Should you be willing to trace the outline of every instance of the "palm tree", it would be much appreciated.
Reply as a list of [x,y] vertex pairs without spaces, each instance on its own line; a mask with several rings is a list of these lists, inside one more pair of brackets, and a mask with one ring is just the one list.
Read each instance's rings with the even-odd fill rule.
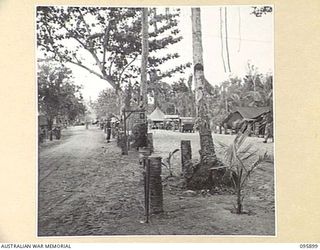
[[207,188],[212,185],[211,181],[210,173],[210,169],[216,166],[218,162],[214,147],[212,135],[210,127],[209,114],[207,103],[207,95],[208,95],[205,84],[203,57],[201,26],[201,17],[200,8],[192,8],[192,22],[193,44],[193,61],[194,69],[195,89],[197,121],[197,125],[199,130],[200,142],[200,163],[198,167],[194,172],[192,178],[189,179],[187,185],[190,188],[198,189]]
[[272,76],[268,76],[268,75],[264,77],[260,74],[256,79],[256,83],[255,90],[250,90],[246,92],[245,92],[244,96],[247,106],[259,107],[264,106],[270,106],[272,105],[273,97],[273,91]]

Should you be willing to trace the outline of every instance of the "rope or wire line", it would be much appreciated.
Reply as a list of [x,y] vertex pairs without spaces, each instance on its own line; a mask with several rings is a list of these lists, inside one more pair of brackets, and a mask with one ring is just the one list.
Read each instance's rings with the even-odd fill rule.
[[241,44],[241,18],[240,7],[238,7],[238,26],[239,24],[238,29],[239,43],[238,48],[238,52],[240,52]]
[[223,38],[223,30],[222,32],[223,28],[222,13],[222,9],[220,6],[220,35],[221,41],[220,39],[221,43],[221,55],[223,63],[224,71],[225,73],[226,71],[226,69],[224,57],[224,53]]
[[[261,40],[249,39],[241,38],[241,43],[242,42],[250,42],[265,43],[272,43],[272,41],[265,40]],[[220,36],[213,35],[205,32],[201,34],[216,38],[220,39],[222,37]],[[238,37],[232,37],[228,36],[228,40],[239,40],[240,38]]]
[[226,45],[226,49],[227,59],[229,72],[231,72],[230,61],[229,55],[228,42],[228,37],[227,22],[227,7],[225,7],[225,35]]

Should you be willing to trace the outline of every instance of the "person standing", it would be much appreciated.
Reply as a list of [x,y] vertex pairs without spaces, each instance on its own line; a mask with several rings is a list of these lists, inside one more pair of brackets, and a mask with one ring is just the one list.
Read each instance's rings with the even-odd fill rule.
[[105,127],[107,135],[107,143],[111,142],[110,141],[111,133],[111,120],[109,117],[106,122]]
[[85,128],[88,129],[89,129],[89,123],[90,123],[87,119],[85,122]]

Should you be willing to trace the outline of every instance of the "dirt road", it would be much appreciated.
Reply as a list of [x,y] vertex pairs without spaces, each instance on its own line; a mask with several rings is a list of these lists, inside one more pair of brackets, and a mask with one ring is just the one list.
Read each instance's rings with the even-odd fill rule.
[[[246,209],[250,211],[250,215],[239,215],[231,213],[234,201],[234,196],[229,194],[217,195],[204,195],[198,194],[193,197],[187,197],[183,195],[184,190],[179,186],[179,157],[175,159],[176,177],[166,180],[167,172],[163,169],[164,213],[152,216],[150,224],[141,223],[144,219],[142,170],[136,152],[129,152],[129,156],[122,156],[116,142],[106,143],[103,132],[95,126],[87,130],[83,127],[75,127],[64,130],[61,141],[47,142],[42,145],[39,152],[38,236],[105,235],[174,235],[178,234],[185,235],[274,235],[275,222],[273,176],[274,170],[272,164],[265,164],[255,173],[250,181],[250,187],[245,202]],[[167,152],[179,146],[179,141],[182,135],[169,131],[157,132],[154,136],[156,151],[166,156]],[[195,150],[198,142],[196,134],[186,134],[184,139],[191,137]],[[257,143],[264,147],[273,148],[272,144]],[[231,141],[231,137],[226,136],[219,138],[225,141]]]
[[[64,130],[64,136],[60,143],[40,149],[39,156],[39,162],[40,170],[39,174],[38,225],[38,235],[84,235],[121,233],[120,223],[126,228],[125,221],[127,217],[133,217],[139,223],[139,214],[143,215],[143,190],[138,188],[144,185],[139,185],[141,170],[136,156],[121,156],[120,150],[116,146],[116,142],[106,143],[103,132],[95,127],[87,130],[83,127],[75,127]],[[130,178],[130,182],[126,181],[130,175],[137,178]]]

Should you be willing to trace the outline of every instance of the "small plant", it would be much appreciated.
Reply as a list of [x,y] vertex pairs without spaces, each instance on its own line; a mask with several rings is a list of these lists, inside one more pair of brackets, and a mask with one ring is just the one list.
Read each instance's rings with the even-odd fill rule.
[[169,153],[168,157],[164,159],[165,160],[160,163],[169,170],[169,177],[173,177],[174,175],[173,176],[172,163],[172,159],[173,155],[179,151],[179,149],[175,149],[175,150]]
[[229,170],[230,176],[237,196],[236,211],[239,214],[243,213],[243,205],[244,193],[245,187],[249,178],[262,162],[269,162],[273,160],[270,157],[266,152],[262,155],[258,155],[258,149],[252,149],[253,145],[251,144],[243,145],[248,136],[251,130],[251,125],[246,125],[247,127],[239,132],[231,145],[227,145],[221,142],[218,142],[224,150],[224,161],[226,166]]

